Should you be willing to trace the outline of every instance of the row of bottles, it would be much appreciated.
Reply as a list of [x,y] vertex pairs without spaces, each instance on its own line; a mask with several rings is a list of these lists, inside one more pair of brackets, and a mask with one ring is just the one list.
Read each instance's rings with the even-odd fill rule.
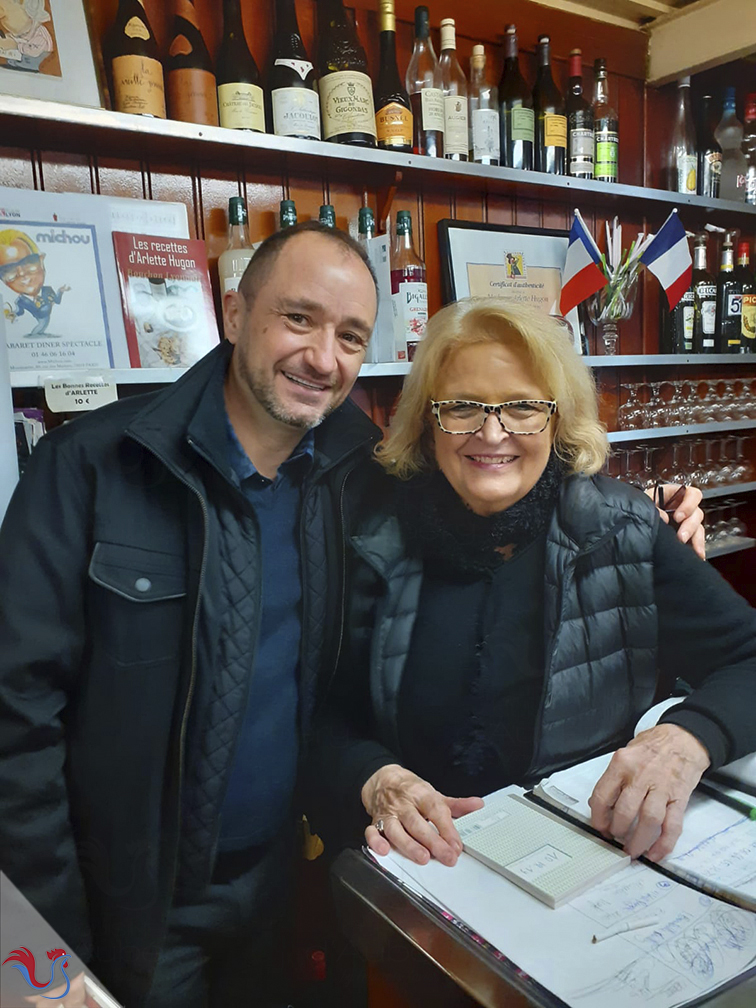
[[708,232],[701,232],[694,238],[692,283],[690,288],[671,313],[663,308],[660,353],[730,353],[739,354],[756,352],[756,279],[751,265],[750,244],[747,239],[738,240],[736,257],[736,232],[726,232],[723,242],[717,279],[708,271]]
[[[397,212],[393,241],[390,246],[390,285],[396,337],[396,352],[393,359],[412,361],[416,346],[423,335],[427,321],[427,278],[425,264],[415,250],[412,231],[412,219],[409,211],[401,210]],[[230,198],[228,211],[229,229],[228,245],[218,258],[219,281],[222,293],[236,289],[257,247],[250,242],[247,210],[243,197],[236,196]],[[371,239],[377,237],[374,213],[368,206],[359,209],[357,225],[357,239],[369,249]],[[279,228],[283,229],[298,224],[298,217],[295,202],[288,198],[279,203]],[[335,208],[330,203],[320,206],[318,220],[329,228],[336,228]]]
[[468,82],[457,57],[454,19],[442,19],[440,59],[433,50],[427,6],[415,9],[415,45],[404,80],[397,67],[394,1],[379,0],[380,64],[374,83],[369,76],[366,55],[342,0],[320,0],[320,77],[308,58],[297,23],[294,0],[275,0],[275,33],[266,87],[248,46],[242,24],[240,0],[223,0],[223,37],[214,64],[200,30],[193,0],[174,0],[175,15],[165,68],[142,0],[121,0],[107,46],[115,110],[260,132],[419,153],[428,156],[617,181],[618,147],[618,116],[609,104],[605,60],[596,60],[594,101],[590,104],[583,95],[580,49],[571,52],[569,92],[565,100],[552,78],[549,36],[538,38],[538,76],[532,93],[520,72],[515,25],[506,27],[504,71],[498,88],[488,79],[484,46],[474,46]]
[[674,191],[743,202],[756,206],[756,92],[748,94],[745,101],[744,124],[738,119],[736,111],[736,88],[728,87],[725,91],[721,117],[714,129],[715,99],[709,94],[702,96],[698,109],[698,122],[695,124],[690,95],[690,77],[684,77],[679,80],[676,112],[669,152],[668,170],[668,188]]

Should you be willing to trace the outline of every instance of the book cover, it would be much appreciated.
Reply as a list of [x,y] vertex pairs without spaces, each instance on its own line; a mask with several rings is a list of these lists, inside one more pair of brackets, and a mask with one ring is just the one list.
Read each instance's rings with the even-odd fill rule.
[[130,365],[134,368],[190,367],[218,343],[219,337],[208,272],[205,246],[203,241],[113,231],[113,237]]

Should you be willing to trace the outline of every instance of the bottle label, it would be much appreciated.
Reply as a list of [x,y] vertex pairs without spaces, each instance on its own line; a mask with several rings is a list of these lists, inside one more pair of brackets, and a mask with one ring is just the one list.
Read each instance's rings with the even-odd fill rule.
[[500,137],[499,114],[495,109],[475,109],[472,114],[473,160],[478,161],[484,158],[499,159],[500,155]]
[[166,112],[162,64],[157,60],[135,55],[116,56],[112,62],[112,69],[114,88],[114,103],[117,111],[166,118]]
[[217,89],[220,120],[220,125],[232,129],[245,129],[265,132],[265,122],[263,92],[261,88],[257,85],[245,83],[229,83],[219,85]]
[[444,132],[444,99],[443,92],[436,88],[423,88],[420,93],[421,97],[422,123],[422,130]]
[[728,293],[727,310],[727,317],[738,317],[741,315],[742,299],[742,293]]
[[295,87],[274,89],[271,94],[274,133],[283,136],[301,136],[320,139],[320,110],[317,92],[308,88]]
[[132,16],[127,22],[123,30],[125,35],[130,38],[140,38],[147,41],[150,37],[150,33],[143,21],[137,16]]
[[304,81],[308,75],[314,68],[312,63],[308,61],[284,58],[278,58],[274,61],[274,65],[287,67],[295,71],[301,78]]
[[683,305],[683,347],[685,352],[690,352],[693,348],[693,338],[695,311],[694,305]]
[[214,74],[195,68],[182,68],[169,71],[167,79],[168,105],[172,118],[180,121],[211,125],[218,125],[218,104]]
[[513,141],[525,141],[534,143],[535,116],[533,108],[519,106],[511,109],[511,137]]
[[678,155],[676,159],[676,192],[695,194],[697,191],[697,159],[696,155]]
[[747,170],[745,184],[745,202],[749,205],[756,205],[756,165],[750,165]]
[[756,294],[744,294],[742,299],[741,322],[741,337],[746,340],[752,341],[756,341]]
[[[701,313],[702,333],[705,335],[714,335],[715,331],[716,315],[716,302],[713,300],[706,300],[701,305]],[[714,297],[715,289],[712,285],[709,296]],[[703,291],[699,289],[699,296],[706,293],[709,288],[705,288]],[[703,344],[706,345],[706,340]]]
[[594,178],[600,178],[611,181],[618,181],[618,133],[607,130],[600,130],[596,134]]
[[445,155],[456,154],[468,155],[468,113],[466,96],[444,96],[444,151]]
[[357,71],[340,71],[320,77],[319,85],[324,137],[327,140],[335,136],[348,133],[364,133],[376,138],[375,118],[371,80],[368,75]]
[[396,348],[396,356],[398,360],[413,359],[415,348],[424,335],[428,317],[427,283],[421,282],[400,282],[398,293],[392,294]]
[[378,145],[385,147],[412,147],[413,117],[411,111],[404,106],[397,102],[391,102],[376,111],[376,129]]
[[593,174],[594,142],[594,133],[591,129],[575,128],[569,132],[569,173],[574,174],[578,172]]
[[185,56],[190,54],[193,50],[192,44],[189,41],[184,35],[180,34],[175,36],[169,48],[169,54],[171,57],[180,55]]
[[722,156],[721,152],[715,151],[710,151],[705,156],[705,160],[712,174],[717,176],[721,176],[722,160]]
[[548,147],[557,147],[566,148],[567,142],[567,119],[564,115],[547,114],[544,115],[544,144]]

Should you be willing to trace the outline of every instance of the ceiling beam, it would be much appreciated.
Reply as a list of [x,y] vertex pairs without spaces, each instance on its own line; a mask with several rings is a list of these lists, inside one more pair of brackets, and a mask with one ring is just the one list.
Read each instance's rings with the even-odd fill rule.
[[660,85],[682,76],[714,67],[756,52],[756,0],[697,0],[695,4],[659,17],[644,28],[650,35],[647,78],[647,84]]

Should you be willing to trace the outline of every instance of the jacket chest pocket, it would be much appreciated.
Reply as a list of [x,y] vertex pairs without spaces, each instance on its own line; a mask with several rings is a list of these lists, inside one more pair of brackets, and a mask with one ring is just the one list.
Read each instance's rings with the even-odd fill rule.
[[138,547],[104,542],[97,542],[89,566],[89,576],[95,587],[92,593],[94,611],[92,624],[96,629],[96,645],[122,667],[152,664],[176,658],[181,651],[187,587],[184,557]]

